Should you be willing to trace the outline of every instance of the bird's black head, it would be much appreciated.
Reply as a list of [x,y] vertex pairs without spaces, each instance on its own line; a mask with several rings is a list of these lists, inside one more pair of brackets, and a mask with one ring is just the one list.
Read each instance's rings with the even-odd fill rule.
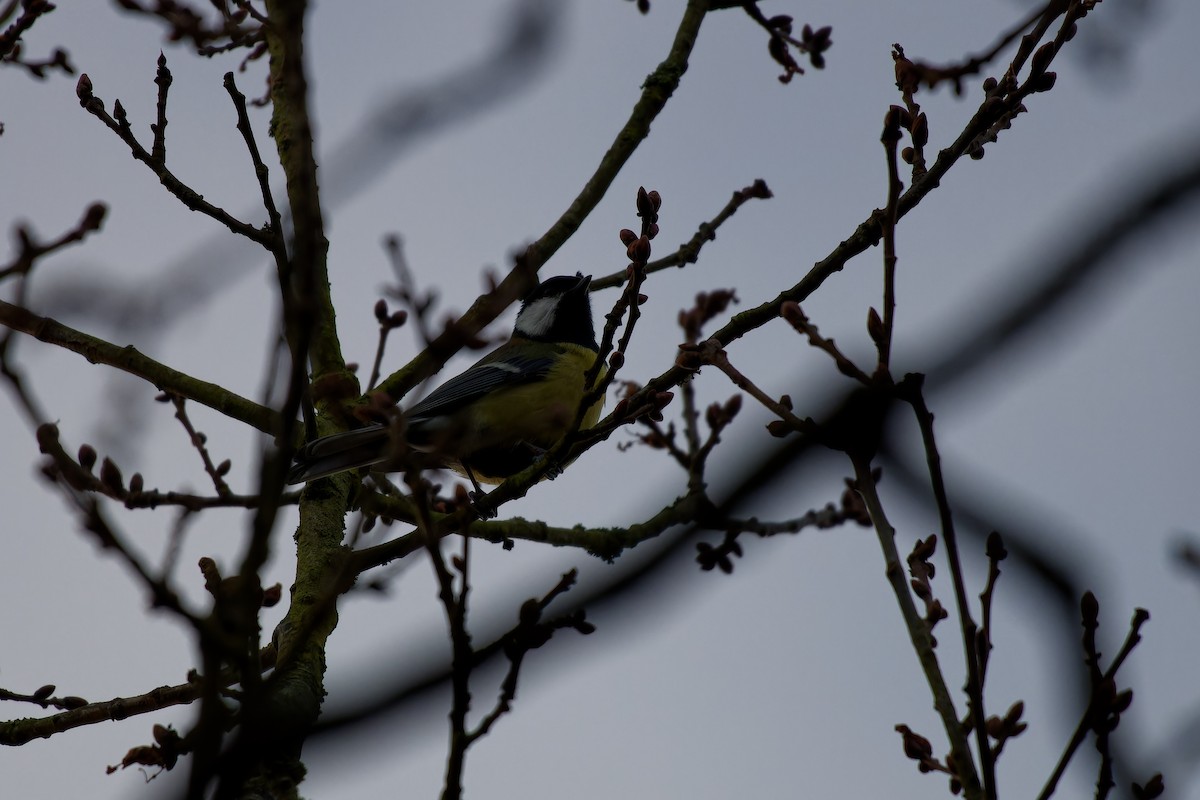
[[595,336],[588,290],[592,276],[575,275],[548,278],[532,291],[523,302],[515,323],[514,334],[538,341],[572,343],[598,351],[598,345]]

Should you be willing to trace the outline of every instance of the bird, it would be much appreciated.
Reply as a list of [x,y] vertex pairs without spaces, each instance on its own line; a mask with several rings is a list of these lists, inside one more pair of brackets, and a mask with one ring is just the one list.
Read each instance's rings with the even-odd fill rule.
[[[583,384],[599,355],[588,294],[592,276],[552,276],[538,285],[522,300],[511,338],[462,373],[444,383],[404,413],[403,426],[376,424],[315,439],[298,450],[287,478],[289,484],[307,482],[350,470],[393,462],[402,470],[401,450],[410,449],[426,455],[421,466],[446,467],[470,479],[478,497],[482,492],[480,482],[494,485],[532,465],[569,432],[589,387]],[[584,413],[580,430],[596,424],[604,403],[603,394]],[[557,475],[560,465],[553,465],[548,477]],[[395,439],[402,430],[403,446]]]

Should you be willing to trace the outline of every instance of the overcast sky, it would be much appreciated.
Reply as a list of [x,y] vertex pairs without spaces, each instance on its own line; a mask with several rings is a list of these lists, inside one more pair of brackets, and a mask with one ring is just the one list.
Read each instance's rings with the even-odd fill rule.
[[[475,798],[932,797],[946,787],[904,757],[894,724],[905,723],[945,746],[870,530],[847,528],[751,540],[731,577],[698,571],[686,546],[651,589],[593,611],[594,636],[563,634],[527,659],[515,708],[467,756],[466,789]],[[464,310],[483,286],[481,275],[546,230],[578,192],[626,118],[644,78],[668,53],[679,4],[660,0],[642,17],[632,3],[610,0],[536,5],[553,43],[504,76],[485,65],[509,33],[510,3],[317,3],[310,22],[309,57],[335,301],[346,358],[369,365],[378,331],[370,309],[391,277],[380,240],[398,232],[417,280],[439,289],[442,311]],[[1196,514],[1200,230],[1194,205],[1125,246],[1061,317],[967,380],[930,395],[952,497],[978,499],[1073,567],[1099,596],[1105,656],[1114,654],[1136,605],[1151,610],[1144,640],[1121,674],[1137,697],[1119,730],[1139,764],[1166,771],[1173,797],[1200,798],[1196,755],[1170,750],[1200,715],[1200,586],[1172,561],[1181,536],[1200,537]],[[691,267],[654,274],[625,375],[646,380],[669,366],[680,338],[675,315],[700,290],[735,286],[745,309],[792,285],[886,199],[886,172],[878,135],[885,110],[897,100],[890,46],[901,42],[910,58],[945,64],[985,50],[1029,9],[1009,0],[864,4],[826,1],[768,7],[833,31],[827,66],[781,86],[762,31],[737,10],[709,16],[681,86],[602,204],[542,272],[607,274],[626,265],[617,230],[635,226],[636,187],[657,188],[664,198],[656,256],[684,241],[738,189],[763,177],[776,197],[744,205]],[[1196,147],[1200,122],[1194,49],[1200,6],[1188,0],[1107,0],[1055,65],[1059,80],[977,161],[964,160],[898,229],[897,372],[925,370],[967,330],[1037,278],[1063,246]],[[211,220],[184,209],[75,98],[75,78],[55,74],[42,83],[10,68],[0,72],[0,225],[25,222],[46,239],[68,229],[96,199],[110,206],[103,232],[38,267],[34,307],[249,397],[262,397],[276,317],[271,266]],[[0,401],[0,495],[6,556],[0,559],[0,687],[25,693],[50,682],[61,692],[99,701],[181,682],[197,660],[182,626],[153,612],[121,563],[98,552],[42,479],[35,438],[7,394]],[[173,73],[167,142],[170,168],[212,202],[259,223],[259,195],[221,78],[237,58],[198,59],[163,41],[159,27],[99,3],[62,3],[25,38],[29,58],[63,45],[109,107],[118,97],[147,143],[160,47]],[[155,389],[27,339],[17,355],[70,448],[87,440],[156,487],[205,489],[206,477],[169,407],[148,402]],[[1050,596],[1014,569],[1000,580],[988,691],[992,711],[1024,699],[1030,730],[1006,748],[998,770],[1003,793],[1035,796],[1056,760],[1081,709],[1057,676],[1072,665],[1077,630],[1054,627]],[[390,580],[390,592],[347,598],[328,650],[328,711],[353,707],[443,655],[443,623],[427,564],[418,561]],[[309,743],[305,797],[434,796],[442,784],[448,700],[442,693],[373,722],[362,735]],[[172,776],[146,786],[136,770],[103,775],[157,723],[189,724],[187,708],[79,729],[0,753],[0,794],[24,798],[169,796]],[[502,512],[562,524],[622,525],[642,520],[685,489],[685,477],[658,451],[617,449],[621,434]],[[581,554],[520,544],[511,552],[476,546],[474,614],[480,639],[513,623],[521,599],[546,592],[569,566],[584,568],[583,593],[619,570]],[[844,386],[832,364],[780,322],[729,348],[734,363],[775,394],[790,392],[800,414],[818,413]],[[859,256],[804,305],[815,324],[868,367],[867,307],[880,305],[880,252]],[[850,466],[831,454],[810,462],[754,513],[781,520],[837,499]],[[190,528],[177,579],[200,602],[199,556],[231,564],[247,529],[247,515],[219,510]],[[234,490],[252,491],[261,438],[196,406],[192,417],[219,458],[231,457]],[[981,77],[966,81],[966,97],[923,93],[933,154],[956,136],[981,98]],[[936,529],[936,517],[886,474],[881,489],[904,550]],[[728,486],[737,464],[775,445],[749,402],[711,479]],[[142,552],[160,559],[173,514],[117,515]],[[267,579],[291,583],[293,512],[280,519]],[[938,630],[950,687],[963,683],[953,618]],[[1060,796],[1090,796],[1094,774],[1087,744]],[[714,369],[695,384],[705,403],[735,393]],[[384,366],[396,369],[414,353],[413,336],[401,330]],[[236,76],[247,96],[264,92],[263,64]],[[968,538],[973,596],[982,586],[981,545]],[[489,708],[495,686],[481,675],[475,709]],[[267,111],[252,112],[265,151]],[[949,605],[949,578],[940,571],[934,586]],[[601,314],[616,295],[593,295]],[[31,713],[8,703],[3,719]]]

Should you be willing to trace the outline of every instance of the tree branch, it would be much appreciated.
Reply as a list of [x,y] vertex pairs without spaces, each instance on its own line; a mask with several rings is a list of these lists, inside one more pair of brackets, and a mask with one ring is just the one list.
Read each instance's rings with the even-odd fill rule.
[[271,435],[276,435],[280,428],[280,417],[271,409],[239,396],[219,385],[200,380],[171,368],[146,356],[131,346],[122,347],[71,328],[52,319],[35,314],[27,309],[0,300],[0,324],[83,356],[90,362],[108,365],[145,380],[158,388],[192,400]]

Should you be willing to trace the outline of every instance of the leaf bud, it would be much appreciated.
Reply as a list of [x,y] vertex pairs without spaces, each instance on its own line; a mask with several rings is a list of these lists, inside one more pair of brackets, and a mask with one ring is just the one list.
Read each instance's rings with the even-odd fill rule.
[[1045,92],[1051,90],[1056,82],[1056,73],[1052,72],[1047,72],[1031,79],[1031,90],[1036,93]]
[[867,325],[869,334],[873,342],[878,345],[884,340],[884,327],[879,314],[873,306],[869,310]]
[[913,142],[916,147],[924,147],[928,140],[928,120],[925,113],[921,112],[914,118],[911,133]]
[[999,717],[991,716],[986,720],[985,727],[988,734],[992,739],[998,740],[1002,738],[1004,734],[1004,726],[1003,722]]
[[1099,606],[1098,601],[1095,596],[1091,591],[1086,591],[1081,599],[1081,615],[1084,626],[1095,626],[1098,622]]
[[82,228],[87,231],[94,231],[100,228],[107,212],[107,207],[104,203],[96,202],[88,206],[81,224]]
[[1044,73],[1050,65],[1056,53],[1056,46],[1054,42],[1047,42],[1034,53],[1031,59],[1030,64],[1031,74],[1037,74]]
[[776,438],[784,438],[792,432],[790,426],[782,420],[773,420],[766,425],[767,433]]
[[632,262],[639,263],[644,263],[648,261],[651,253],[651,245],[649,240],[646,236],[642,236],[627,247],[627,256]]
[[1008,554],[1004,546],[1001,535],[998,532],[994,531],[988,535],[986,542],[986,554],[989,559],[999,562],[1005,559]]
[[1152,800],[1161,796],[1165,790],[1163,778],[1161,773],[1156,773],[1144,786],[1136,783],[1133,784],[1133,794],[1136,800]]
[[282,584],[278,582],[264,589],[261,603],[263,608],[270,608],[278,604],[281,598],[282,592]]
[[118,467],[110,458],[106,457],[102,462],[99,476],[102,483],[111,491],[118,494],[124,492],[124,486],[122,476]]
[[897,142],[901,137],[901,128],[909,128],[912,122],[911,115],[905,108],[892,104],[885,115],[884,125],[881,140],[885,143]]
[[780,30],[789,35],[792,31],[793,18],[788,15],[776,15],[767,20],[767,25],[772,29]]
[[77,97],[80,101],[81,105],[86,105],[88,101],[94,99],[93,92],[93,85],[87,73],[82,73],[77,81],[76,90]]
[[86,443],[80,446],[78,453],[78,460],[83,469],[90,472],[96,463],[97,457],[97,452],[93,446]]

